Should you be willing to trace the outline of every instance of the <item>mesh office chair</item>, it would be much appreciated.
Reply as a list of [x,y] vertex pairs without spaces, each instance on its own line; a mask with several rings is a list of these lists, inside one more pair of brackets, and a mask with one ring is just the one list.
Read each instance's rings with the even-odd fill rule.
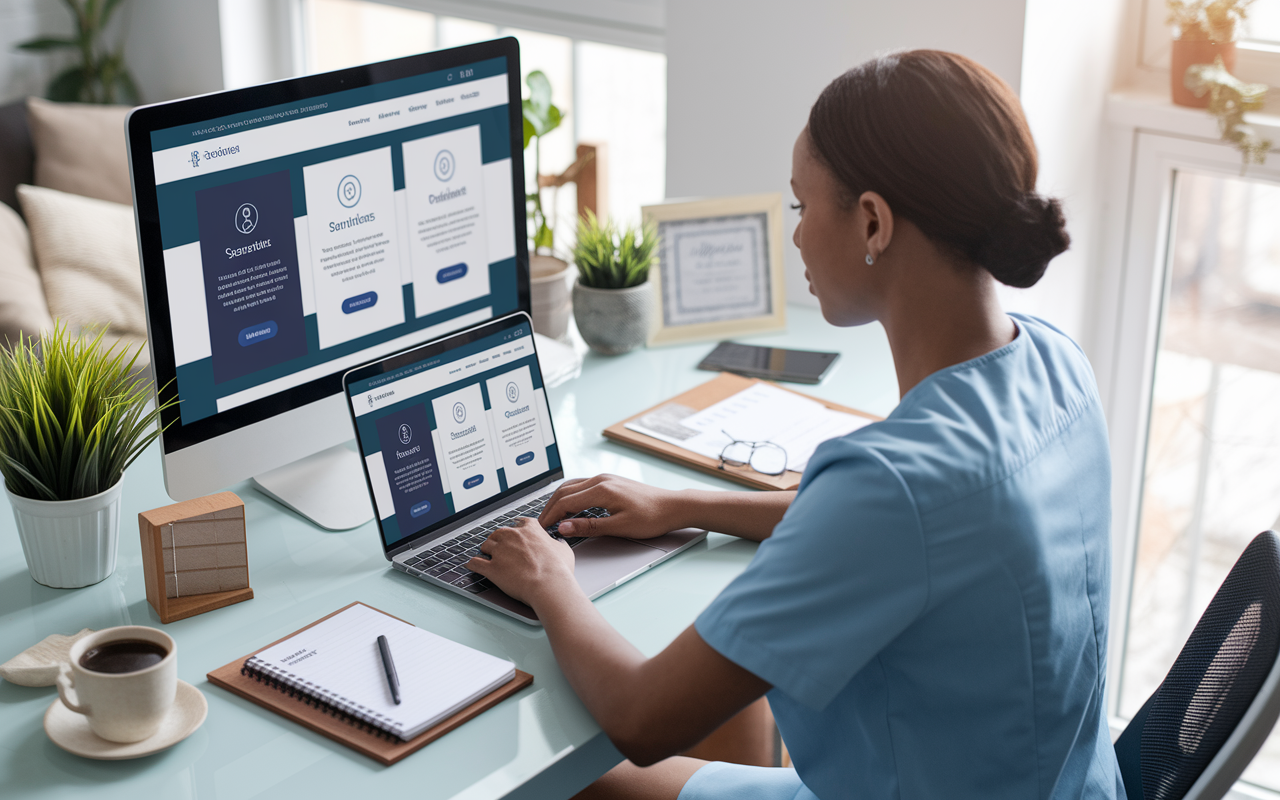
[[1216,800],[1226,794],[1259,750],[1280,715],[1280,658],[1280,538],[1271,530],[1258,535],[1245,550],[1202,615],[1167,676],[1114,743],[1128,800]]

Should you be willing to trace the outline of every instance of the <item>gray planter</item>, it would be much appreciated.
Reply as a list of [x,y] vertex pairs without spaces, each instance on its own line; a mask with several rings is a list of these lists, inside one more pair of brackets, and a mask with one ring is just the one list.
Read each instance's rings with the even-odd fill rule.
[[648,282],[624,289],[599,289],[586,287],[575,281],[573,288],[573,307],[576,324],[585,342],[600,353],[611,355],[624,353],[644,343],[648,336],[652,311],[652,290]]

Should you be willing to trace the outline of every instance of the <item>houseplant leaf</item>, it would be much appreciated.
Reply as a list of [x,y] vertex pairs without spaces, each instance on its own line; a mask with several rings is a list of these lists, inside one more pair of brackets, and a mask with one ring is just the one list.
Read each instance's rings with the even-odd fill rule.
[[75,66],[66,69],[52,80],[48,89],[48,99],[60,102],[79,102],[83,100],[83,93],[85,86],[85,73],[82,66]]
[[78,47],[77,40],[55,37],[40,37],[17,44],[18,49],[35,52],[41,52]]
[[149,382],[132,374],[142,345],[133,350],[120,344],[104,346],[102,332],[92,339],[71,336],[61,323],[38,340],[22,339],[11,351],[0,350],[0,472],[9,491],[18,496],[46,500],[66,500],[98,494],[115,485],[129,464],[160,434],[157,424],[161,411],[177,402],[173,398],[148,411],[147,405],[151,395]]

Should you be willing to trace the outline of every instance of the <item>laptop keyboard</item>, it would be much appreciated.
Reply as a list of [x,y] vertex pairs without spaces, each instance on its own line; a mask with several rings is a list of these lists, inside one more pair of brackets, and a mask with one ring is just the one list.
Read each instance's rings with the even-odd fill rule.
[[[407,572],[417,577],[441,581],[473,593],[479,593],[494,586],[482,576],[467,569],[464,565],[473,557],[480,554],[480,546],[495,529],[513,524],[519,517],[528,517],[536,519],[553,493],[548,493],[526,504],[510,510],[453,538],[414,555],[403,563]],[[563,538],[571,548],[586,540],[586,537],[560,537],[558,533],[559,522],[546,529],[548,534],[556,538]],[[570,518],[600,518],[610,516],[604,508],[590,508]]]

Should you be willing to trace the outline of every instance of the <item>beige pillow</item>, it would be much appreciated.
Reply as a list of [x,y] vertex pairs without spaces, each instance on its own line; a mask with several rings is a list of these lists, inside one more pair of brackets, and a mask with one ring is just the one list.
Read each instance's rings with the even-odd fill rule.
[[34,337],[53,326],[43,287],[33,259],[30,238],[27,227],[17,213],[7,205],[0,203],[0,346],[17,341],[19,333]]
[[132,204],[124,128],[129,107],[53,102],[33,97],[27,100],[28,119],[35,152],[35,183],[40,186],[117,203]]
[[73,330],[105,325],[115,335],[146,336],[140,269],[132,208],[128,206],[38,187],[20,185],[17,190],[31,234],[32,246],[50,311],[54,317],[67,322]]

